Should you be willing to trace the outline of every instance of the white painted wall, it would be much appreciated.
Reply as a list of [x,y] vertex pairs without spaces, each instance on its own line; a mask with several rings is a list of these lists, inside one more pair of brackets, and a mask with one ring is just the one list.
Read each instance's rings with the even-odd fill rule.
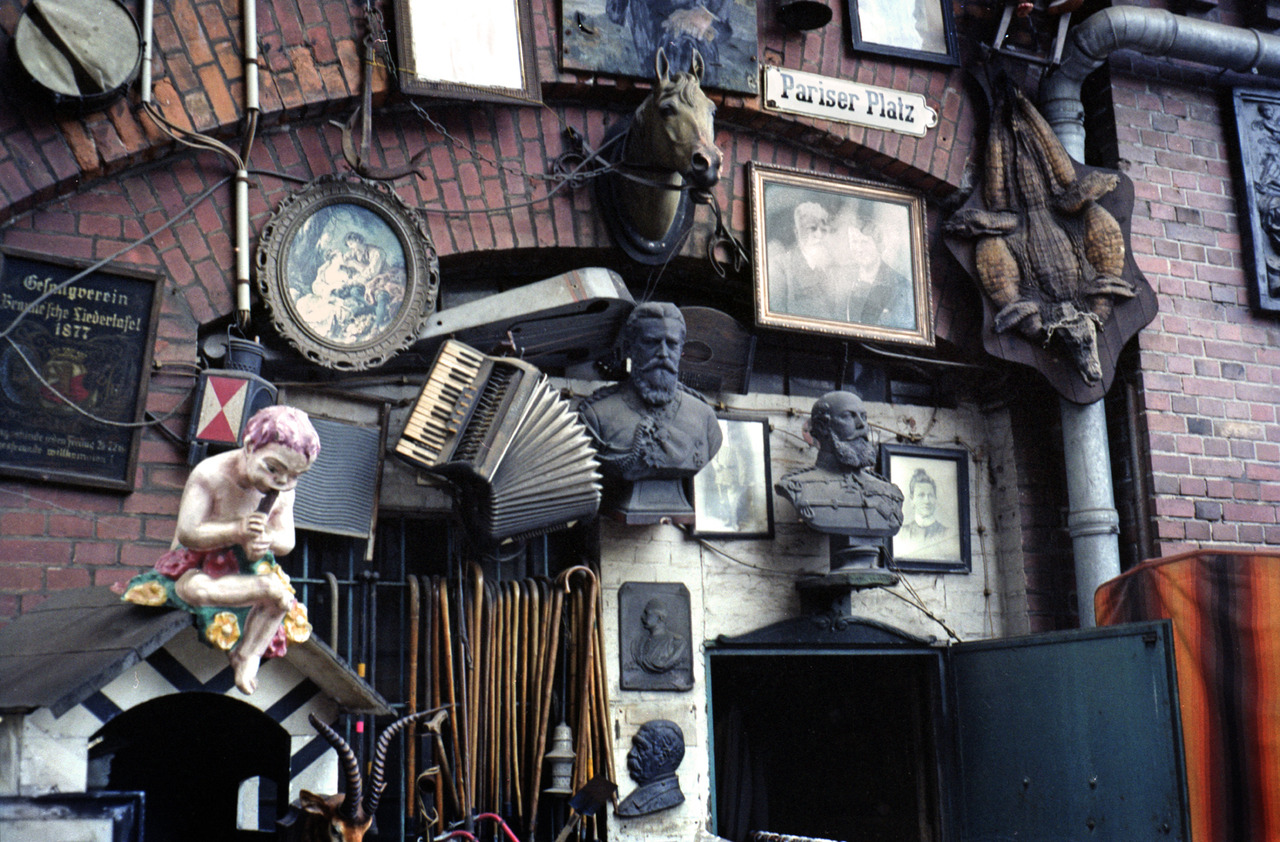
[[[602,517],[601,535],[603,618],[615,734],[615,770],[621,799],[635,787],[626,772],[626,757],[631,737],[643,722],[660,717],[678,723],[686,736],[686,756],[677,774],[687,801],[675,809],[626,821],[610,817],[611,840],[689,840],[709,828],[710,788],[704,644],[720,635],[738,635],[797,615],[800,605],[794,582],[804,574],[828,572],[828,537],[807,529],[786,500],[775,495],[776,534],[774,540],[698,539],[674,525],[626,526]],[[944,625],[964,640],[1005,636],[1025,630],[1025,591],[1016,514],[1016,472],[1011,459],[1011,434],[1007,412],[962,405],[955,410],[868,404],[868,415],[882,442],[896,441],[899,435],[927,447],[962,446],[969,450],[971,544],[973,559],[971,574],[905,574],[899,586],[852,595],[852,613],[894,626],[919,637],[948,638]],[[689,692],[621,691],[618,682],[618,588],[625,582],[681,582],[690,590],[695,686]],[[773,478],[812,465],[817,451],[802,436],[812,400],[760,395],[725,397],[726,415],[769,418]],[[1016,516],[997,518],[995,513],[1012,511]]]

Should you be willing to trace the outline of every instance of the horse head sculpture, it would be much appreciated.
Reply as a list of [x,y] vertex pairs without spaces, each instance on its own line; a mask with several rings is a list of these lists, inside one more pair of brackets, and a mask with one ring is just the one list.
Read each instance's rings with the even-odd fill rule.
[[294,842],[361,842],[372,824],[382,793],[386,787],[385,764],[388,748],[392,739],[409,724],[439,713],[439,708],[405,716],[387,726],[376,741],[368,790],[365,791],[359,763],[353,750],[339,734],[312,714],[308,718],[312,725],[339,754],[346,781],[346,792],[328,796],[319,795],[306,790],[301,791],[299,801],[279,824],[282,831],[281,838]]
[[628,119],[614,124],[605,137],[605,157],[618,167],[597,180],[597,198],[607,225],[616,243],[636,261],[654,264],[663,262],[673,253],[692,224],[695,198],[705,199],[719,177],[722,156],[714,142],[714,105],[699,87],[705,67],[700,53],[692,51],[689,71],[672,73],[666,53],[659,49],[655,56],[656,79],[652,92]]

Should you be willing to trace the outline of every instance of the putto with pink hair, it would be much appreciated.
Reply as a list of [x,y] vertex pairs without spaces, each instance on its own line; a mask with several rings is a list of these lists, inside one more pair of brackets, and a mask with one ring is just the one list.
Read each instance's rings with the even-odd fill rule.
[[260,410],[251,417],[245,428],[243,441],[245,449],[252,452],[267,444],[276,443],[302,454],[312,461],[318,456],[321,448],[319,437],[305,412],[293,407],[281,405],[273,405]]

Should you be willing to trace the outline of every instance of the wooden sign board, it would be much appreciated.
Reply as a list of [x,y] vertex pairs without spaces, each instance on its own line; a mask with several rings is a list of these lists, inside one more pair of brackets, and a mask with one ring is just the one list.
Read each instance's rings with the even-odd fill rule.
[[160,304],[158,277],[112,266],[85,273],[79,266],[45,256],[5,248],[0,259],[0,474],[121,491],[132,491],[153,351],[155,326]]

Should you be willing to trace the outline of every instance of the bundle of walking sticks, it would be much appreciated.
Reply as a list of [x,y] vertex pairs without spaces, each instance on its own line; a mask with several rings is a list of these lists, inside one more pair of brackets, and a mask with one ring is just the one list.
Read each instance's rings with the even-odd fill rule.
[[437,833],[480,813],[499,814],[533,840],[545,785],[544,761],[552,722],[566,721],[573,729],[575,758],[571,788],[576,792],[597,774],[612,778],[613,751],[599,609],[600,591],[596,574],[587,566],[570,567],[549,582],[538,578],[487,584],[479,565],[472,565],[469,575],[455,578],[410,576],[409,712],[445,706],[448,712],[415,727],[425,736],[421,758],[412,732],[406,757],[408,798],[423,825],[438,823]]

